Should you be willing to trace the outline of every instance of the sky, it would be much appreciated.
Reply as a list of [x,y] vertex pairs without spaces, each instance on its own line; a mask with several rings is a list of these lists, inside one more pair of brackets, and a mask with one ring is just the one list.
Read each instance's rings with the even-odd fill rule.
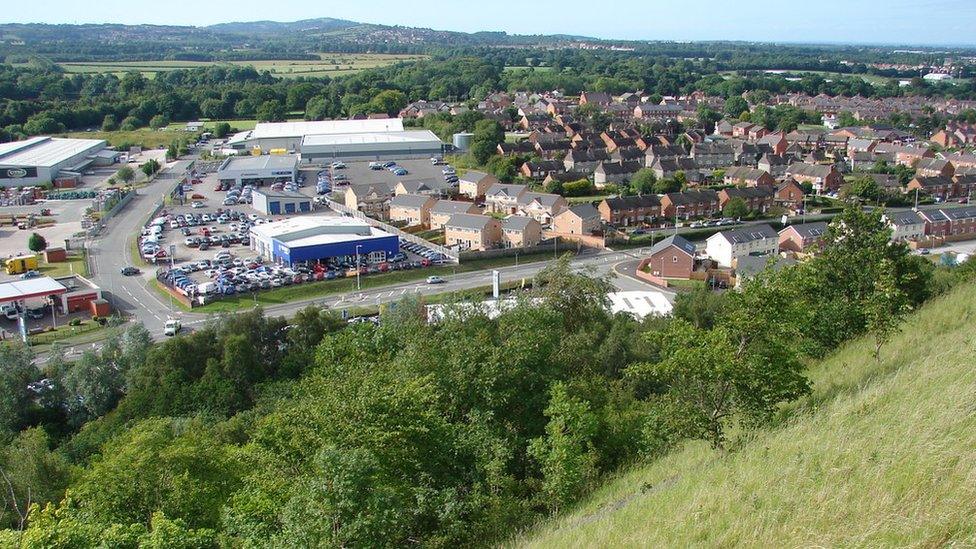
[[9,0],[0,12],[0,22],[170,24],[202,26],[221,22],[265,20],[288,21],[321,17],[331,17],[363,22],[472,32],[485,30],[524,34],[569,34],[611,39],[644,40],[736,40],[777,42],[962,45],[976,45],[976,0],[817,0],[806,2],[789,2],[761,0],[496,0],[492,2],[413,0],[345,0],[341,1],[277,0],[192,1],[140,2],[136,0],[34,0],[29,2]]

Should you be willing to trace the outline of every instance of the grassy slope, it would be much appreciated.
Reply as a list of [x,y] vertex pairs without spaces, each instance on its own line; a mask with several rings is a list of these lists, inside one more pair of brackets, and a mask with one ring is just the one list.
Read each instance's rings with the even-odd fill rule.
[[776,547],[817,546],[973,546],[976,542],[976,331],[976,286],[969,285],[923,308],[908,321],[903,331],[884,349],[880,365],[870,358],[871,344],[865,340],[851,343],[811,370],[815,393],[795,407],[792,421],[758,434],[738,451],[723,457],[696,442],[655,462],[632,470],[606,485],[574,513],[544,525],[516,543],[538,547],[650,547],[729,546]]

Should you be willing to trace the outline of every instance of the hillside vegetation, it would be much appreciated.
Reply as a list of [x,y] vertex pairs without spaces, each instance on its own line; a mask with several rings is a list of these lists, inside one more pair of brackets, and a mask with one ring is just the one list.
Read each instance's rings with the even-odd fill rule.
[[796,404],[783,424],[760,432],[725,456],[701,443],[691,443],[657,461],[637,469],[608,484],[577,511],[517,541],[518,545],[537,547],[664,547],[717,546],[786,547],[972,546],[976,541],[976,333],[972,328],[976,315],[976,286],[970,283],[932,302],[913,315],[885,349],[879,363],[872,358],[872,342],[865,338],[853,341],[811,370],[812,394]]

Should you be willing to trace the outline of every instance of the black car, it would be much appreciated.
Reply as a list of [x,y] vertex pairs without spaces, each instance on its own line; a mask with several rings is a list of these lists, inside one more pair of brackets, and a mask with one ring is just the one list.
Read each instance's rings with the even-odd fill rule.
[[141,273],[140,269],[132,266],[127,266],[122,268],[120,272],[124,276],[128,276],[137,275]]

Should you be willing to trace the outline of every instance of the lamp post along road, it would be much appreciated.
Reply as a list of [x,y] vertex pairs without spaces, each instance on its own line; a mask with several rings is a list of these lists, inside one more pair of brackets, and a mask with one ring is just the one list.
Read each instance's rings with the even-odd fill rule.
[[361,290],[361,286],[360,269],[361,269],[360,262],[360,250],[363,245],[356,245],[356,265],[357,287],[357,291]]

